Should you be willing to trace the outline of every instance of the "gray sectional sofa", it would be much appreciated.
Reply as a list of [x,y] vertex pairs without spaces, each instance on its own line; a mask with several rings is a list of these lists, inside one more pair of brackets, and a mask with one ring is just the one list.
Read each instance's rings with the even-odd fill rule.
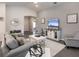
[[16,48],[11,50],[7,47],[5,38],[2,42],[1,48],[2,52],[2,56],[5,57],[22,57],[26,56],[27,53],[29,48],[34,45],[35,45],[35,42],[27,42],[23,45],[20,46]]
[[76,33],[66,35],[66,37],[64,39],[65,42],[67,47],[75,47],[79,48],[79,31],[75,32]]

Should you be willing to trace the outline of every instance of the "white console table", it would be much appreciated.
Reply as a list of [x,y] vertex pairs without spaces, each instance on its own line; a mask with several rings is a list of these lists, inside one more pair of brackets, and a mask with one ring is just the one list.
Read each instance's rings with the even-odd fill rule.
[[59,31],[49,30],[47,32],[47,38],[58,41],[60,40],[60,31],[58,30]]

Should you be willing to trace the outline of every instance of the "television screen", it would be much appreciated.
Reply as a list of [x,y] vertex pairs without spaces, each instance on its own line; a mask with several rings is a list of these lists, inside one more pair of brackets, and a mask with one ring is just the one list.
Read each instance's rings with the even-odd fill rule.
[[48,27],[58,27],[59,25],[59,20],[57,19],[49,19],[48,22]]

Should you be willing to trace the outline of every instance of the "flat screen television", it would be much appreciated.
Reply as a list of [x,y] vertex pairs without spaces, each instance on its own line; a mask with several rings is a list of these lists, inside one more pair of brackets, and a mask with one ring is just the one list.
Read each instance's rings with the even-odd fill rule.
[[49,19],[48,22],[48,27],[59,27],[59,19],[55,18],[53,19]]

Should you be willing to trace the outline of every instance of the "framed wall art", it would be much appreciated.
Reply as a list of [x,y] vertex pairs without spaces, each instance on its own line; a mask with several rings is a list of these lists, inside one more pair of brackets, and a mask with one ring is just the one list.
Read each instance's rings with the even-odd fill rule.
[[78,14],[76,13],[72,13],[74,14],[68,14],[67,17],[67,23],[72,24],[73,23],[77,23],[78,21]]

